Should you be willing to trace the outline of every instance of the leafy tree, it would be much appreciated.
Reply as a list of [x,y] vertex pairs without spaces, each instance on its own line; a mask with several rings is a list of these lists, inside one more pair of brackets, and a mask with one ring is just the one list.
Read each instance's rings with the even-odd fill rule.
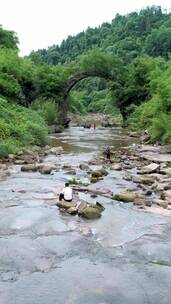
[[148,54],[152,56],[162,56],[166,58],[167,60],[169,57],[170,52],[171,54],[171,27],[166,27],[162,26],[158,29],[154,29],[151,34],[147,37],[145,46],[145,50],[147,53]]
[[13,49],[18,49],[18,38],[15,32],[6,30],[2,28],[1,24],[0,27],[0,47]]

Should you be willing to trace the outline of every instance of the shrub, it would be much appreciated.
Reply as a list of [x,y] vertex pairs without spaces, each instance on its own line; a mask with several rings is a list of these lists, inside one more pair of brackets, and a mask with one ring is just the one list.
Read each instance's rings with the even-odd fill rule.
[[14,153],[20,148],[24,146],[28,146],[35,145],[43,146],[48,143],[48,128],[44,119],[37,113],[33,110],[25,108],[24,107],[8,103],[5,99],[0,98],[0,137],[1,141],[0,146],[0,157],[3,157],[10,153]]
[[30,134],[32,135],[32,140],[31,144],[37,145],[40,146],[45,146],[48,142],[48,132],[47,128],[43,127],[45,126],[40,126],[40,125],[35,123],[31,123],[29,129],[27,130],[30,130]]
[[33,110],[37,110],[42,117],[44,118],[48,125],[52,125],[56,123],[58,119],[58,106],[55,100],[50,99],[40,98],[41,99],[36,99],[33,103],[31,107]]
[[15,154],[18,150],[20,146],[18,145],[17,140],[16,142],[13,138],[9,138],[0,142],[0,157],[3,158],[1,157],[5,157],[9,154]]
[[171,113],[169,114],[161,113],[158,117],[154,118],[153,118],[152,122],[152,126],[150,128],[150,132],[152,141],[161,141],[161,143],[171,143]]
[[0,138],[1,140],[7,138],[5,137],[9,137],[10,135],[9,125],[7,124],[3,118],[0,118]]

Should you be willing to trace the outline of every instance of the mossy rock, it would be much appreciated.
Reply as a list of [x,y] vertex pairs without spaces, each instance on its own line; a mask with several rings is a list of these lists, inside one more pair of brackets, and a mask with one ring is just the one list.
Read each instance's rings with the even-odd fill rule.
[[121,192],[114,195],[114,199],[119,201],[126,202],[133,202],[135,199],[137,195],[137,194],[133,192],[125,191],[126,192]]
[[103,212],[105,209],[103,205],[98,202],[96,202],[94,203],[89,205],[89,206],[94,208],[98,208],[100,212]]
[[104,169],[103,168],[99,170],[97,170],[92,172],[92,177],[95,178],[99,178],[103,176],[105,176],[109,173]]
[[67,209],[69,209],[77,206],[77,204],[73,202],[69,202],[61,201],[56,203],[58,204],[56,205],[60,208]]
[[101,210],[100,212],[99,208],[89,207],[85,207],[87,208],[84,208],[80,214],[82,217],[89,219],[93,219],[100,218],[101,216]]
[[82,214],[81,213],[87,206],[88,205],[84,202],[83,203],[82,201],[78,207],[78,214]]
[[78,208],[76,207],[69,207],[71,208],[67,209],[67,213],[69,213],[71,215],[76,215],[78,212]]
[[91,177],[91,183],[95,183],[98,182],[98,178],[94,177]]

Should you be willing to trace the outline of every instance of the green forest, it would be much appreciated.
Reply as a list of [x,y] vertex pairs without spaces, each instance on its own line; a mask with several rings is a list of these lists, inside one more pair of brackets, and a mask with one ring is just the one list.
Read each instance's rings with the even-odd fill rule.
[[122,117],[123,123],[132,129],[144,130],[148,128],[151,138],[151,142],[158,142],[162,144],[171,143],[171,21],[171,13],[167,13],[157,6],[152,6],[144,9],[139,12],[133,12],[127,15],[116,15],[111,23],[106,22],[96,28],[88,27],[86,31],[79,33],[75,36],[70,36],[59,45],[54,45],[46,49],[31,52],[29,56],[20,57],[19,54],[17,33],[0,28],[0,157],[4,157],[9,154],[17,152],[21,147],[34,145],[43,146],[48,143],[48,133],[52,125],[60,125],[65,123],[67,112],[79,113],[85,115],[90,112],[95,113],[103,113]]

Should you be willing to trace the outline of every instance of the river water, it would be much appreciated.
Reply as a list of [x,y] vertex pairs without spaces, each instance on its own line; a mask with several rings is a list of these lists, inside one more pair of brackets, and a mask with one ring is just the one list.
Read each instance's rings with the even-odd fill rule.
[[[10,167],[11,175],[0,182],[0,304],[135,304],[171,304],[171,223],[169,218],[137,210],[130,204],[123,204],[100,196],[96,199],[106,207],[100,219],[96,220],[86,220],[76,216],[68,216],[47,200],[39,198],[43,195],[51,196],[48,187],[61,187],[66,180],[74,176],[62,168],[64,164],[71,165],[76,171],[76,177],[86,181],[89,175],[79,169],[79,163],[86,163],[100,152],[105,145],[112,145],[116,149],[130,144],[130,140],[120,128],[110,129],[98,129],[94,130],[72,127],[53,139],[54,144],[63,146],[66,153],[58,156],[47,156],[44,161],[54,163],[58,166],[58,171],[50,175],[42,175],[38,173],[20,172],[20,166],[14,165]],[[110,188],[114,193],[126,189],[134,189],[134,184],[123,179],[124,172],[110,171],[108,175],[104,180],[97,182],[96,187]],[[87,194],[80,194],[80,198],[91,202],[92,198]],[[83,233],[87,230],[91,233]],[[92,169],[97,167],[91,165]]]

